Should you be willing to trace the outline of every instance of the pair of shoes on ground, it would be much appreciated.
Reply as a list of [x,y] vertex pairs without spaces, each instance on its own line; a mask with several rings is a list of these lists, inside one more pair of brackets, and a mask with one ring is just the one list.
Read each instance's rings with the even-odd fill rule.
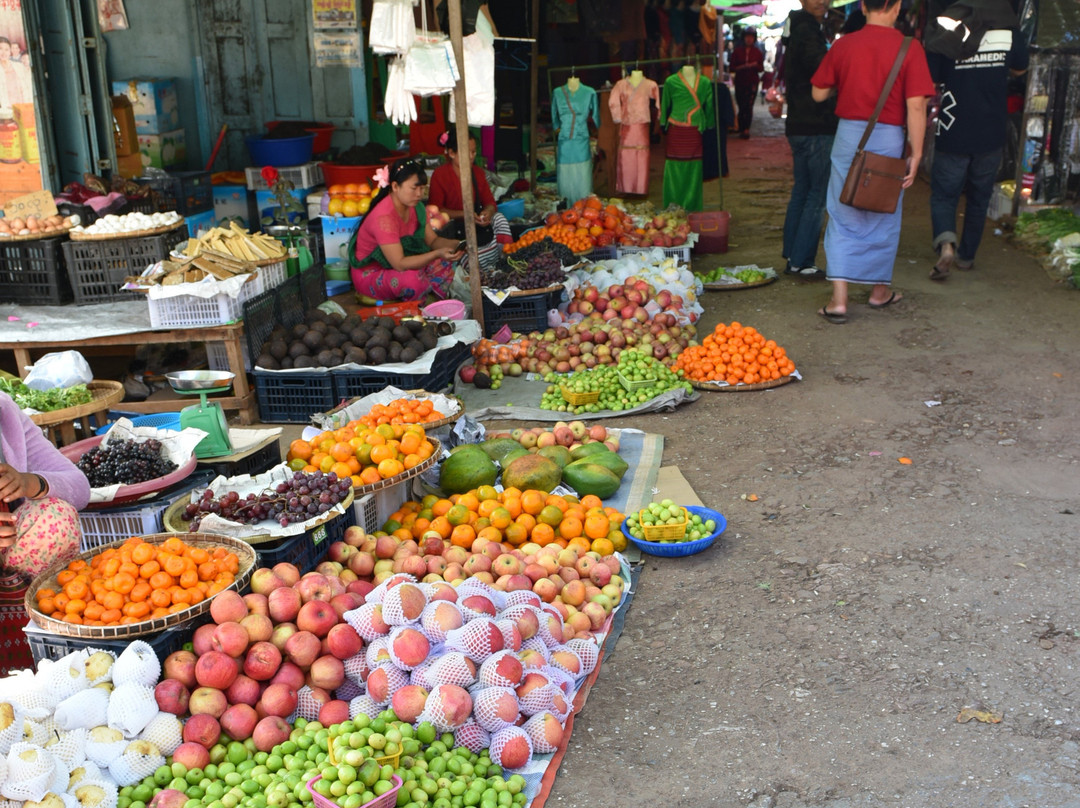
[[826,271],[813,265],[802,267],[794,267],[789,260],[787,266],[784,271],[785,274],[795,276],[807,280],[813,280],[824,279],[826,276]]
[[[845,324],[848,320],[847,313],[830,311],[826,305],[819,309],[817,314],[829,322],[836,325]],[[872,309],[881,310],[900,301],[904,298],[893,291],[887,300],[880,303],[875,303],[868,300],[867,305]]]

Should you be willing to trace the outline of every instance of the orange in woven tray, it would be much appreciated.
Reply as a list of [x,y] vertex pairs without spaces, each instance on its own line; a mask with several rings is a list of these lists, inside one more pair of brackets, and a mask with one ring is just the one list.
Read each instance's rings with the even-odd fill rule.
[[107,549],[87,560],[74,560],[57,575],[57,589],[41,588],[35,594],[37,610],[47,616],[70,623],[94,626],[122,625],[160,618],[181,611],[214,595],[231,585],[239,571],[239,560],[236,554],[222,547],[211,550],[188,545],[178,537],[173,537],[160,544],[151,544],[132,536],[120,546]]
[[355,429],[360,426],[376,427],[380,424],[396,424],[427,423],[442,420],[448,416],[435,409],[432,401],[424,399],[397,399],[385,405],[377,404],[372,407],[368,414],[347,424],[348,428]]
[[719,323],[710,334],[703,339],[701,345],[688,347],[677,357],[672,369],[682,372],[685,378],[695,381],[725,381],[732,386],[741,383],[750,384],[772,381],[791,374],[795,369],[794,363],[787,357],[785,349],[772,340],[768,340],[752,326],[745,326],[733,321],[730,325]]
[[[286,460],[294,471],[312,472],[320,470],[326,473],[333,472],[340,478],[351,478],[355,488],[377,483],[413,468],[431,457],[435,450],[422,425],[418,423],[379,423],[374,426],[354,421],[345,427],[316,435],[309,441],[298,439],[293,441],[286,456]],[[431,402],[419,402],[427,406]]]

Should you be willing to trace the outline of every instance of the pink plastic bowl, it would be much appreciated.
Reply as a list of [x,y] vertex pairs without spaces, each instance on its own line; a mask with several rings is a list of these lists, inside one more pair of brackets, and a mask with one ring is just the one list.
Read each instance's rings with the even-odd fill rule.
[[444,318],[454,320],[460,320],[464,318],[465,312],[465,306],[463,302],[459,300],[442,300],[428,305],[421,310],[425,317],[433,317]]

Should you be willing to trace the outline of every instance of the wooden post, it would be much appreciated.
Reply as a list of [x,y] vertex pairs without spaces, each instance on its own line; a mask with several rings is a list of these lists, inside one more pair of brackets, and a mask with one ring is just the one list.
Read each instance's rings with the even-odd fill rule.
[[472,304],[472,317],[480,323],[482,334],[484,330],[483,300],[478,259],[478,246],[475,225],[474,195],[472,181],[472,163],[468,161],[469,150],[468,145],[469,136],[466,95],[465,72],[462,41],[463,35],[461,0],[447,0],[449,15],[450,38],[460,75],[453,92],[464,220]]
[[539,55],[538,46],[540,11],[540,0],[531,0],[531,27],[530,34],[532,38],[530,62],[530,126],[529,145],[530,177],[530,191],[535,193],[537,185],[537,171],[536,167],[538,136],[537,130],[538,86],[538,65]]

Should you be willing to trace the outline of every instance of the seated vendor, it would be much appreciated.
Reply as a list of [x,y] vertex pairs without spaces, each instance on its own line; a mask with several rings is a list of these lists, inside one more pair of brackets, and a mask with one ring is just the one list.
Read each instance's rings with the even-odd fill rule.
[[[483,170],[475,164],[477,149],[475,138],[469,137],[466,163],[472,167],[473,193],[475,202],[479,263],[483,266],[493,265],[498,258],[502,244],[513,241],[509,224],[505,217],[497,211],[495,201]],[[458,152],[456,129],[451,129],[440,136],[439,143],[445,147],[448,162],[437,168],[432,175],[428,203],[436,206],[455,222],[462,222],[464,218],[460,173],[463,155]],[[464,239],[463,225],[459,231]]]
[[420,161],[405,158],[379,170],[375,176],[381,188],[350,242],[347,253],[353,284],[358,294],[376,300],[389,301],[422,300],[429,295],[445,300],[454,276],[453,264],[463,255],[457,249],[458,242],[437,236],[428,221],[423,201],[428,179]]
[[40,428],[25,415],[8,395],[0,392],[0,568],[12,569],[27,578],[34,578],[55,562],[72,558],[79,553],[81,534],[77,511],[87,506],[90,495],[90,487],[86,476],[45,438]]

